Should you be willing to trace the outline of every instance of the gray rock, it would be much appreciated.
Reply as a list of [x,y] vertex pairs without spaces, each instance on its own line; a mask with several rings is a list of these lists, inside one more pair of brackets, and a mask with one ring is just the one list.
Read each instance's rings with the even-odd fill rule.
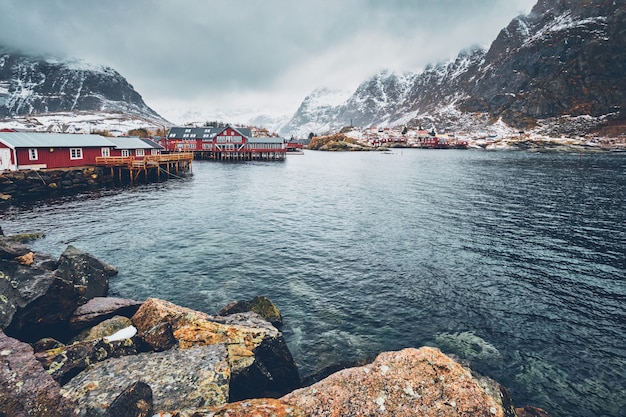
[[280,311],[272,301],[266,297],[262,296],[257,296],[248,301],[239,301],[230,303],[219,311],[216,315],[221,316],[225,316],[238,313],[248,312],[252,312],[256,313],[277,327],[281,327],[283,323]]
[[34,254],[33,263],[29,265],[23,265],[15,259],[3,259],[0,255],[0,329],[4,329],[8,335],[27,341],[35,341],[43,337],[50,336],[57,337],[56,333],[76,308],[78,300],[78,296],[73,285],[58,278],[49,268],[49,264],[53,262],[48,255]]
[[141,354],[113,359],[98,363],[76,376],[62,388],[62,395],[76,404],[81,416],[107,416],[107,409],[125,388],[137,381],[142,381],[151,387],[153,395],[154,409],[162,411],[172,411],[178,409],[191,409],[204,406],[226,404],[229,396],[230,369],[228,362],[226,345],[221,344],[182,350],[173,350],[162,352]]
[[108,288],[108,277],[115,273],[115,269],[105,264],[88,254],[70,246],[61,257],[58,263],[47,255],[32,252],[26,246],[3,237],[0,240],[0,327],[6,334],[24,341],[33,342],[45,337],[52,337],[65,341],[69,335],[68,325],[69,319],[78,306],[93,297],[106,295]]
[[133,355],[137,353],[135,345],[132,339],[127,339],[109,342],[103,339],[96,339],[63,346],[34,354],[37,359],[53,378],[62,385],[67,383],[69,380],[92,364],[100,362],[110,358],[116,358],[124,356]]
[[143,302],[128,299],[111,297],[94,297],[85,304],[78,307],[70,319],[70,328],[78,331],[95,325],[114,316],[132,317]]
[[89,329],[83,330],[79,335],[72,339],[72,342],[79,342],[100,339],[112,335],[118,331],[133,325],[129,318],[121,316],[115,316],[104,321]]
[[55,274],[63,279],[72,282],[79,291],[79,305],[85,304],[86,302],[95,297],[103,297],[107,295],[108,289],[108,278],[117,274],[117,270],[87,253],[70,245],[69,245],[59,259],[59,266]]
[[44,417],[68,417],[74,415],[69,402],[60,395],[60,386],[42,367],[36,359],[30,346],[7,336],[0,330],[0,415],[4,416],[19,417],[33,416]]

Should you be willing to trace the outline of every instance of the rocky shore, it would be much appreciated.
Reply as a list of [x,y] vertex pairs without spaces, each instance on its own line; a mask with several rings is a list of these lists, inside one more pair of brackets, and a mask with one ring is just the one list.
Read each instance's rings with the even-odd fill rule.
[[28,240],[25,236],[4,237],[0,228],[0,416],[93,416],[124,417],[145,416],[180,417],[227,416],[464,416],[507,417],[548,416],[544,411],[532,407],[514,408],[506,389],[494,381],[478,375],[435,348],[426,347],[381,353],[372,363],[339,371],[305,387],[280,329],[282,318],[277,308],[266,297],[231,304],[214,316],[153,298],[141,301],[107,297],[109,280],[117,273],[116,269],[70,245],[58,259],[32,251],[21,241]]

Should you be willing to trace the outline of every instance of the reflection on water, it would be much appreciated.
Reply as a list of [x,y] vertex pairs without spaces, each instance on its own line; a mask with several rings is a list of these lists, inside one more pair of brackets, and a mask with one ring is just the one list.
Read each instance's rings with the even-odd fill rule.
[[531,404],[545,408],[555,416],[619,416],[626,405],[626,159],[621,155],[536,154],[520,152],[493,153],[466,151],[401,150],[390,153],[307,153],[280,163],[223,164],[195,161],[193,177],[113,192],[109,191],[7,210],[0,215],[0,223],[6,232],[43,231],[48,237],[33,244],[34,249],[58,255],[71,243],[118,267],[121,273],[110,282],[112,294],[132,298],[158,297],[212,314],[230,301],[265,294],[279,306],[285,318],[285,336],[303,375],[340,361],[357,360],[381,351],[428,344],[469,359],[475,368],[508,386],[517,405]]

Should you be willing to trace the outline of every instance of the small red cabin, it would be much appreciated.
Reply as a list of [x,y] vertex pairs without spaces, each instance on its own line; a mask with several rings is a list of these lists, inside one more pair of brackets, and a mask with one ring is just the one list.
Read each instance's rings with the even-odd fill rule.
[[0,170],[40,169],[63,168],[95,164],[96,158],[110,152],[116,146],[106,138],[98,135],[39,133],[11,132],[1,132],[0,137]]

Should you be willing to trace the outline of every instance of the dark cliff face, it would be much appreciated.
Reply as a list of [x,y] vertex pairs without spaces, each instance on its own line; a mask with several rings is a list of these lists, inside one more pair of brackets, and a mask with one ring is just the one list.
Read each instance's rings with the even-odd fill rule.
[[75,111],[94,111],[117,112],[151,118],[161,117],[144,103],[142,98],[120,74],[108,67],[95,67],[91,68],[71,62],[58,62],[30,56],[6,49],[0,46],[0,116],[7,116],[54,112]]
[[626,90],[626,5],[612,0],[541,0],[533,9],[530,15],[514,19],[507,28],[503,29],[485,56],[484,62],[477,70],[477,83],[467,91],[469,96],[459,107],[465,111],[485,111],[496,117],[500,117],[513,126],[524,127],[532,124],[534,120],[565,115],[577,116],[586,115],[599,116],[619,111],[624,105]]

